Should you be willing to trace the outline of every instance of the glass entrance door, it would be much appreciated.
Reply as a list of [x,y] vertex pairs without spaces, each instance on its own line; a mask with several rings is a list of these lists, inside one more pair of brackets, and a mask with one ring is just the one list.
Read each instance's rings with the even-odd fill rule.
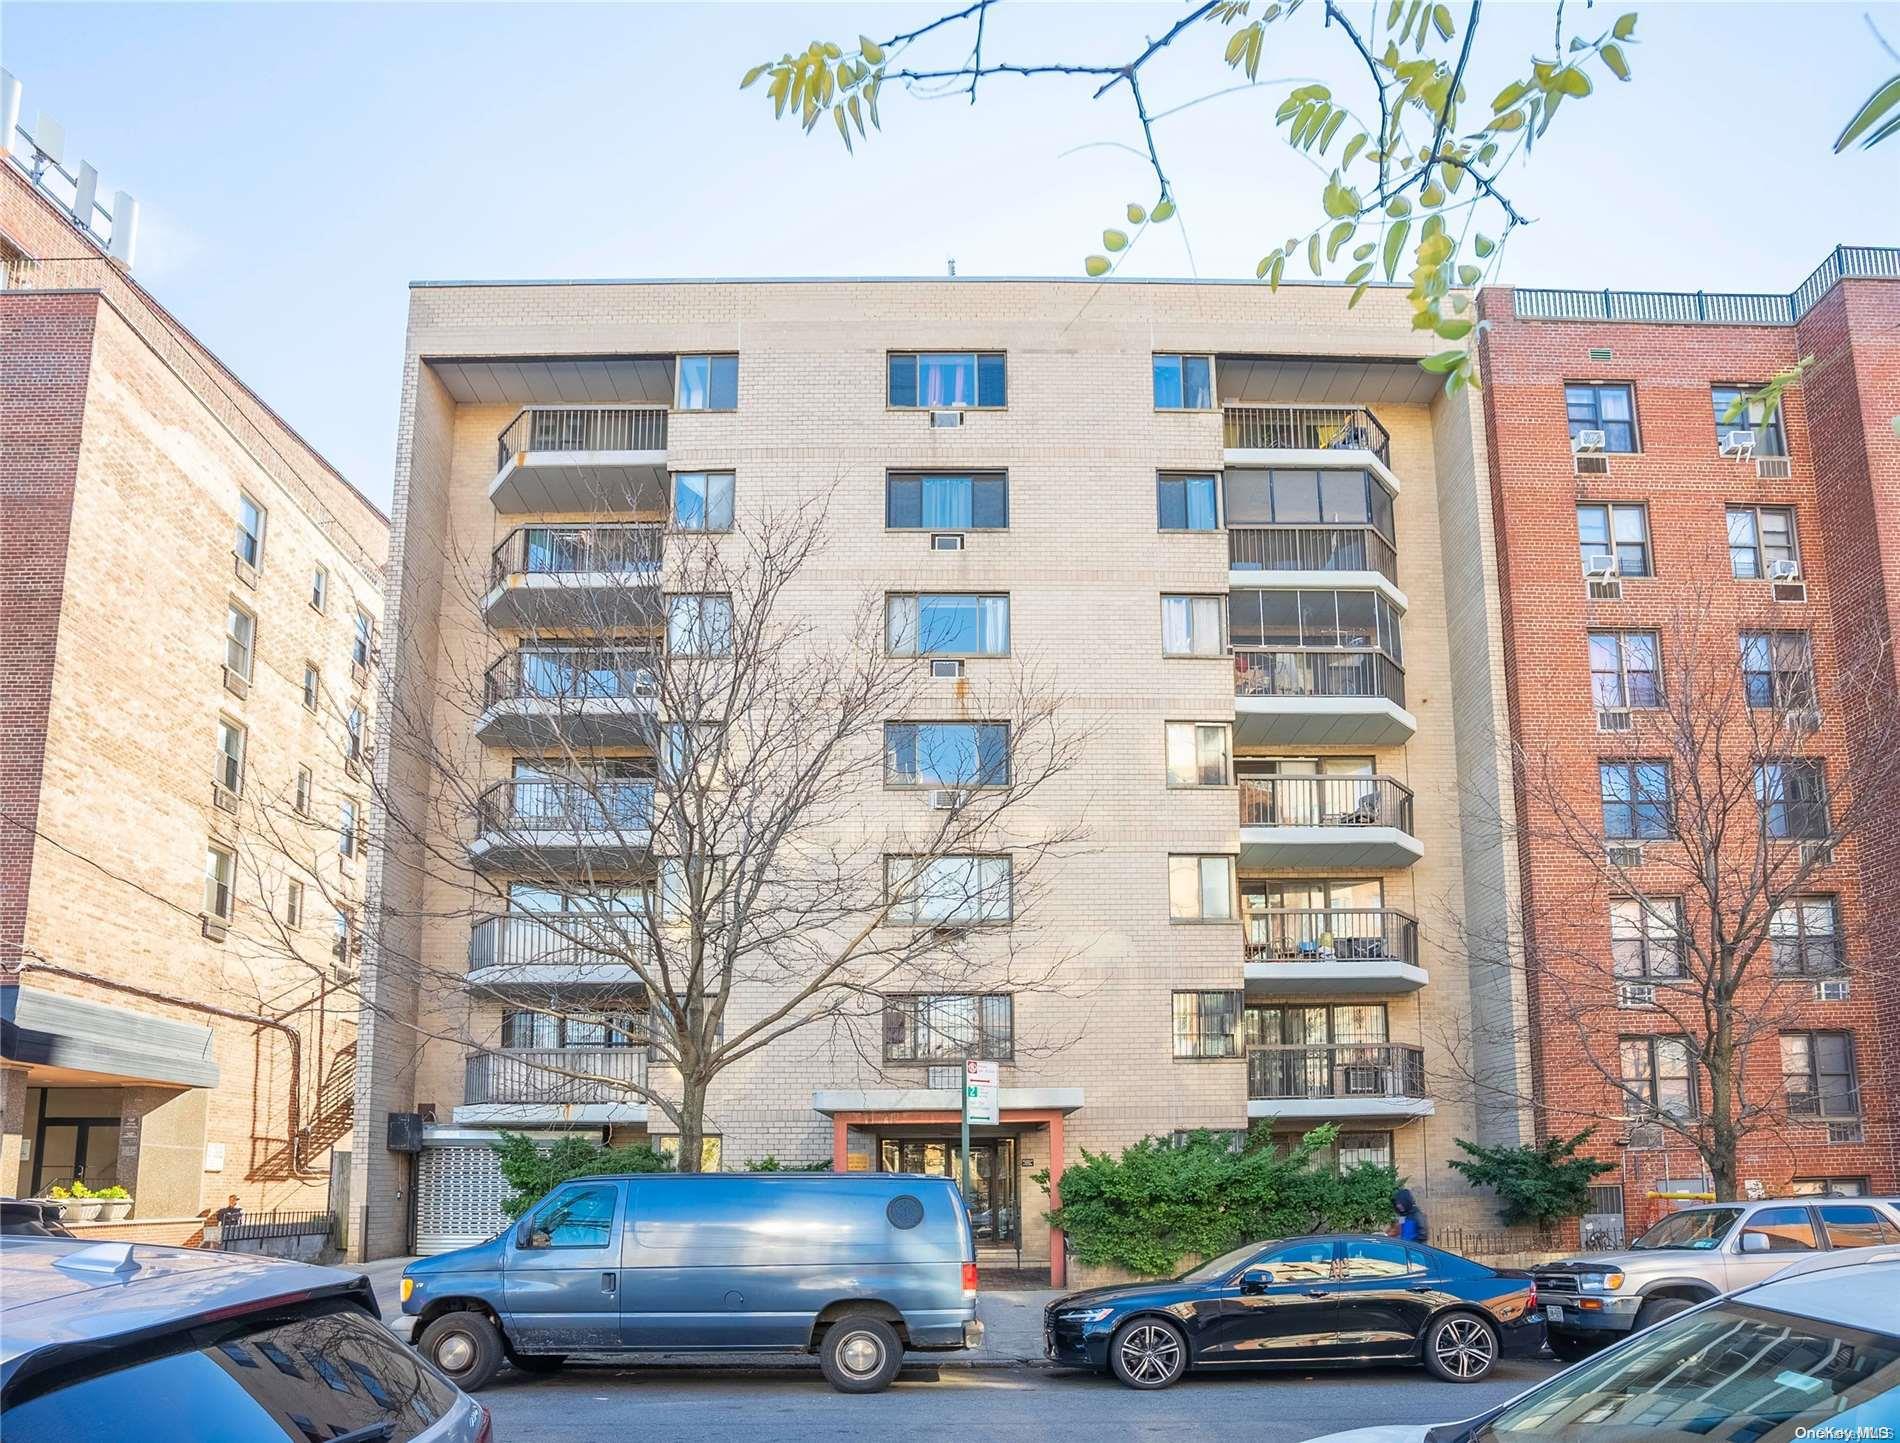
[[[974,1235],[979,1244],[1014,1246],[1019,1238],[1018,1174],[1015,1138],[991,1138],[972,1141],[969,1207]],[[880,1143],[880,1160],[883,1171],[920,1173],[962,1180],[958,1140],[885,1138]]]

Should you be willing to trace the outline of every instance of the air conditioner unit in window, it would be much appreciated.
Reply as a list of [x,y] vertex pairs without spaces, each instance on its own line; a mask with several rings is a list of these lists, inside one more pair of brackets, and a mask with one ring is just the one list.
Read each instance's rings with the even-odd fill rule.
[[1792,559],[1774,559],[1769,564],[1769,579],[1774,582],[1785,582],[1799,579],[1800,573],[1798,562]]
[[1844,1002],[1849,1000],[1850,987],[1847,979],[1831,979],[1818,981],[1814,985],[1814,997],[1817,1002]]
[[219,810],[236,815],[240,808],[239,796],[214,780],[212,788],[214,804]]
[[1719,453],[1726,458],[1742,460],[1752,459],[1757,439],[1755,431],[1738,429],[1726,432],[1723,436]]
[[1772,589],[1772,599],[1779,603],[1804,603],[1808,599],[1805,583],[1801,581],[1774,582]]
[[1604,601],[1620,600],[1622,596],[1618,558],[1612,554],[1594,554],[1584,559],[1583,566],[1586,582],[1588,599]]
[[1791,478],[1791,463],[1787,456],[1757,456],[1755,462],[1758,479],[1767,480],[1786,480]]
[[1633,729],[1633,715],[1627,707],[1597,710],[1597,728],[1599,732],[1626,732]]
[[1573,464],[1575,472],[1579,477],[1588,476],[1606,476],[1610,474],[1609,456],[1599,453],[1584,453],[1573,456]]
[[962,551],[965,547],[965,537],[959,533],[933,534],[930,543],[931,549],[939,551]]
[[966,791],[959,789],[932,789],[927,794],[928,807],[937,810],[956,810],[966,803],[968,796]]
[[1647,1008],[1655,1006],[1656,990],[1654,984],[1624,982],[1617,985],[1617,1007],[1622,1008]]
[[1611,843],[1607,849],[1607,862],[1612,867],[1630,868],[1642,865],[1644,857],[1644,848],[1642,843]]
[[1633,1149],[1653,1149],[1663,1146],[1663,1130],[1660,1124],[1649,1122],[1631,1123],[1628,1131],[1627,1146]]
[[1789,731],[1810,733],[1818,731],[1821,721],[1821,716],[1818,709],[1810,708],[1792,709],[1784,714]]
[[1861,1144],[1864,1140],[1862,1124],[1858,1120],[1849,1122],[1831,1122],[1827,1124],[1827,1141],[1831,1144]]
[[1831,839],[1815,839],[1800,842],[1800,859],[1803,864],[1822,865],[1831,864],[1834,859],[1834,845]]
[[931,659],[930,664],[930,674],[932,678],[950,679],[961,678],[964,674],[964,662],[959,659]]
[[930,424],[932,428],[952,428],[959,427],[963,420],[963,412],[953,410],[951,411],[931,411],[930,416]]
[[1596,579],[1613,579],[1619,576],[1619,559],[1613,554],[1598,553],[1585,558],[1583,565],[1585,577]]
[[1584,429],[1578,431],[1573,438],[1572,443],[1573,455],[1600,453],[1604,452],[1607,442],[1606,433],[1599,429]]

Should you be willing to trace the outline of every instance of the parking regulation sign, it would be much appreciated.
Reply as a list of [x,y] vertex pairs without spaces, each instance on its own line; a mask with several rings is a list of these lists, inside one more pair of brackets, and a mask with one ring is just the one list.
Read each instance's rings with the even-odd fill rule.
[[968,1123],[975,1125],[993,1125],[1000,1122],[1000,1098],[999,1065],[996,1061],[970,1060],[966,1062],[965,1094],[964,1105]]

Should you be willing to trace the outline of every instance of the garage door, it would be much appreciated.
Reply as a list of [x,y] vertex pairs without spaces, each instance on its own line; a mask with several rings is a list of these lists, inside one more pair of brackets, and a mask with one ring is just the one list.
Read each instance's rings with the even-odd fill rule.
[[419,1254],[430,1255],[484,1242],[506,1229],[511,1221],[501,1208],[506,1189],[496,1154],[487,1144],[477,1145],[424,1147],[417,1157],[417,1212],[416,1245]]

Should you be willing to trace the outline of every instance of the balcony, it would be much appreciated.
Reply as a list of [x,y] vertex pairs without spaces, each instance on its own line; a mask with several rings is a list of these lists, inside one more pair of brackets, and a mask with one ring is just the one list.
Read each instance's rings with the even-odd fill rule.
[[[1308,585],[1324,581],[1334,585],[1377,587],[1382,579],[1396,591],[1397,563],[1395,544],[1371,525],[1308,526],[1304,525],[1232,525],[1228,531],[1231,572],[1290,572],[1319,574]],[[1259,585],[1259,577],[1249,575],[1243,584]]]
[[640,867],[650,859],[654,784],[648,779],[513,779],[493,784],[480,795],[477,808],[477,833],[469,847],[470,863],[483,870],[532,873],[543,877],[585,867],[603,872]]
[[604,913],[599,912],[515,913],[486,917],[475,923],[470,940],[468,981],[471,988],[503,992],[513,989],[602,989],[630,995],[644,988],[638,974],[624,957],[645,954],[648,944],[643,917],[637,912]]
[[523,526],[513,529],[493,551],[483,615],[488,627],[502,629],[562,628],[606,632],[620,628],[657,626],[663,611],[659,586],[664,530],[657,522],[592,525]]
[[1431,1115],[1435,1106],[1425,1092],[1422,1048],[1381,1043],[1248,1047],[1248,1117],[1316,1121],[1377,1119],[1399,1121]]
[[1245,980],[1248,998],[1343,996],[1389,996],[1418,990],[1429,978],[1418,962],[1417,923],[1411,916],[1393,909],[1273,909],[1247,917]]
[[1397,746],[1408,742],[1417,731],[1416,719],[1405,707],[1404,669],[1381,652],[1319,648],[1235,648],[1235,742],[1242,747],[1305,745]]
[[[1227,452],[1283,453],[1271,459],[1283,462],[1304,458],[1309,464],[1338,463],[1341,452],[1374,457],[1390,478],[1389,436],[1372,411],[1359,406],[1225,405],[1224,409],[1224,447]],[[1230,456],[1230,460],[1244,461],[1255,458]]]
[[549,1123],[588,1125],[644,1123],[647,1113],[645,1101],[627,1092],[628,1085],[644,1085],[648,1062],[644,1047],[512,1049],[470,1055],[465,1062],[464,1102],[453,1110],[458,1125]]
[[524,407],[498,438],[498,472],[488,491],[491,501],[500,514],[664,511],[666,504],[667,409],[662,406],[585,405]]
[[557,646],[523,647],[507,652],[489,667],[484,679],[484,708],[476,724],[476,737],[486,745],[543,749],[563,745],[581,748],[652,744],[660,653],[653,647],[604,648]]
[[1298,868],[1392,869],[1412,866],[1424,853],[1413,833],[1413,792],[1393,777],[1358,775],[1336,776],[1287,775],[1243,779],[1240,786],[1240,865],[1243,870]]

